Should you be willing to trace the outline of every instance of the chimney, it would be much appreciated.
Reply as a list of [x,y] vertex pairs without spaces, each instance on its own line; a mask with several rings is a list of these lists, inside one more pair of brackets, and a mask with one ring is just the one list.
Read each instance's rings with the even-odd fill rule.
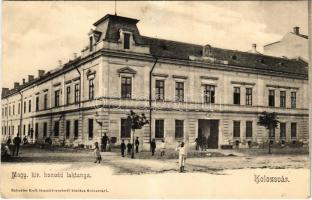
[[30,81],[34,80],[34,76],[32,75],[28,75],[28,82],[32,82]]
[[2,92],[1,96],[3,97],[4,96],[9,92],[9,88],[2,88]]
[[14,82],[14,88],[18,88],[20,86],[19,82]]
[[299,35],[299,31],[300,27],[297,27],[297,26],[293,28],[293,33],[297,35]]
[[22,79],[22,80],[23,85],[24,84],[26,83],[25,78]]
[[45,71],[46,70],[38,70],[38,77],[42,77],[44,75]]
[[60,68],[62,65],[62,61],[60,60],[58,60],[59,66]]

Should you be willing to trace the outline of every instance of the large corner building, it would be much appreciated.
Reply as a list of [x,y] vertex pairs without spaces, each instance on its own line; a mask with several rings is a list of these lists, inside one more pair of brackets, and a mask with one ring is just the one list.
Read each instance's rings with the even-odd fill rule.
[[276,112],[281,125],[274,132],[271,140],[275,143],[291,143],[299,141],[304,142],[308,140],[308,64],[300,60],[274,57],[250,52],[245,52],[216,48],[209,45],[204,46],[154,38],[141,35],[137,27],[138,20],[114,15],[106,15],[93,24],[95,28],[89,32],[89,43],[77,57],[49,72],[39,71],[38,77],[30,76],[23,84],[15,83],[13,89],[2,88],[2,139],[5,140],[20,133],[22,137],[29,136],[32,140],[40,143],[47,137],[51,137],[54,144],[73,146],[82,145],[90,147],[106,132],[116,146],[123,138],[127,142],[131,136],[126,117],[130,110],[140,113],[145,113],[151,124],[136,132],[144,149],[149,149],[149,139],[164,140],[168,146],[174,146],[180,141],[185,141],[191,145],[199,135],[206,135],[209,148],[220,148],[224,145],[236,145],[240,148],[260,145],[268,141],[268,133],[266,129],[257,125],[258,117],[263,111]]

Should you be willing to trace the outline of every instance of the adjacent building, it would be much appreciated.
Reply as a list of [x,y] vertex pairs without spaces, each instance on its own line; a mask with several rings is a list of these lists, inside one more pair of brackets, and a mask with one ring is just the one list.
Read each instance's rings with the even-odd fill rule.
[[308,49],[309,47],[308,36],[300,33],[300,28],[298,27],[294,27],[292,32],[287,33],[280,41],[277,41],[270,44],[268,44],[264,46],[264,54],[274,56],[281,57],[285,57],[291,59],[301,59],[306,62],[308,62],[309,58]]
[[13,89],[2,88],[2,135],[2,139],[17,135],[28,136],[37,142],[43,142],[46,137],[51,137],[54,144],[91,147],[106,132],[114,145],[119,143],[123,138],[126,142],[131,139],[131,131],[126,119],[128,111],[132,110],[138,113],[145,113],[151,123],[135,133],[140,138],[143,149],[148,149],[150,140],[155,138],[157,142],[164,139],[168,147],[176,146],[178,142],[184,141],[192,145],[199,135],[203,135],[208,139],[208,148],[220,148],[227,145],[235,145],[239,147],[258,146],[268,141],[268,132],[262,127],[257,125],[258,117],[263,111],[276,112],[281,123],[279,128],[274,131],[271,142],[286,143],[304,142],[308,140],[308,71],[306,63],[295,60],[218,48],[207,45],[197,45],[142,36],[137,27],[139,20],[115,15],[107,15],[93,23],[94,27],[88,35],[89,43],[82,51],[81,55],[49,72],[39,71],[38,77],[29,76],[28,82],[24,80],[22,85],[16,82]]

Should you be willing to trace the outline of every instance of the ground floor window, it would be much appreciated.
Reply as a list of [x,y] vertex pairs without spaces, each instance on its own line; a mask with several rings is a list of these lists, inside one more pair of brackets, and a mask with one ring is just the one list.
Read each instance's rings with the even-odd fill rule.
[[78,138],[79,130],[79,122],[80,121],[76,120],[74,122],[74,138],[77,139]]
[[291,123],[291,138],[296,138],[297,136],[297,123]]
[[280,123],[280,137],[281,139],[285,139],[286,137],[286,123]]
[[43,125],[43,136],[46,137],[47,135],[47,122],[44,122]]
[[130,138],[131,136],[131,127],[127,120],[128,119],[121,119],[121,138]]
[[92,139],[93,137],[93,130],[94,126],[93,128],[94,123],[93,125],[93,119],[89,119],[88,122],[88,135],[89,139]]
[[160,119],[156,120],[155,121],[155,138],[164,138],[164,120]]
[[55,121],[54,124],[54,136],[59,136],[59,121]]
[[38,136],[38,131],[39,133],[38,127],[39,129],[39,124],[37,123],[35,123],[35,137],[37,140]]
[[233,137],[240,137],[240,121],[234,121],[233,124]]
[[184,134],[184,121],[182,120],[175,120],[175,138],[179,139],[183,138]]
[[251,138],[252,136],[252,121],[246,121],[246,136],[247,138]]
[[66,123],[66,138],[68,139],[70,136],[70,120],[67,120]]

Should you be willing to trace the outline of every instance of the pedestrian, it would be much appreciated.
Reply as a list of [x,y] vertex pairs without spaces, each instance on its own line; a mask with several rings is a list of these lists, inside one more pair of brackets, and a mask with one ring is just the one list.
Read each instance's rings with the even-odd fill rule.
[[199,150],[199,141],[198,136],[195,140],[196,145],[195,149],[196,147],[196,150]]
[[151,143],[151,147],[152,155],[153,157],[155,152],[156,147],[156,143],[154,138]]
[[110,152],[111,150],[111,140],[112,139],[108,138],[107,145],[107,151]]
[[10,135],[6,143],[9,147],[10,146],[12,142],[11,136]]
[[140,144],[139,139],[137,136],[135,142],[136,153],[140,152],[139,151],[139,146]]
[[127,146],[127,152],[129,156],[131,153],[132,147],[132,145],[129,140]]
[[161,152],[161,156],[164,156],[165,154],[165,142],[163,139],[160,145]]
[[206,151],[207,147],[207,140],[206,136],[203,136],[203,142],[202,140],[203,146],[203,150]]
[[124,142],[124,141],[123,139],[120,146],[121,152],[121,156],[124,157],[124,153],[125,153],[126,146]]
[[28,140],[26,136],[26,134],[23,139],[23,143],[26,144],[28,144]]
[[186,148],[184,142],[182,142],[177,148],[177,150],[179,154],[179,166],[180,172],[181,174],[184,170],[187,153],[186,152]]
[[13,157],[14,155],[18,156],[21,142],[21,137],[20,139],[19,134],[17,134],[17,135],[13,140],[14,147],[13,150]]
[[95,162],[93,163],[98,163],[96,162],[100,163],[102,159],[101,157],[100,150],[98,144],[98,142],[93,143],[95,144],[94,154],[95,156]]
[[104,136],[103,136],[101,141],[102,145],[102,153],[103,151],[106,152],[107,143],[108,139],[108,135],[107,137],[106,133],[104,133]]

